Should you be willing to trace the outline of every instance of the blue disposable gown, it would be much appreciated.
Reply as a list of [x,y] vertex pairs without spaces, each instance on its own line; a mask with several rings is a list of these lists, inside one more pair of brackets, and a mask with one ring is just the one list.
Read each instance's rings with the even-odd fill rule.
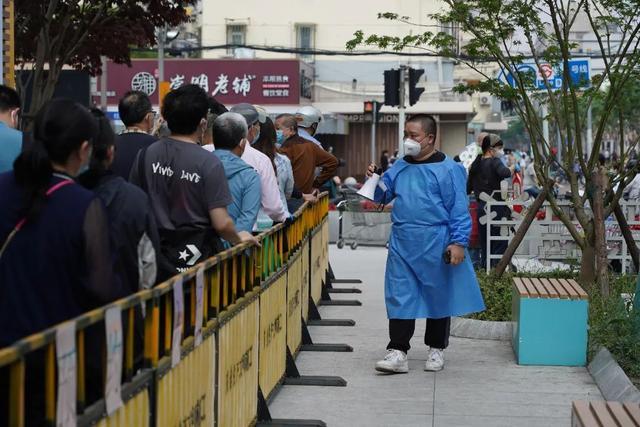
[[463,167],[447,157],[444,161],[420,164],[409,163],[403,159],[397,161],[381,178],[383,184],[376,190],[376,201],[387,203],[393,199],[392,225],[385,279],[385,295],[388,318],[395,319],[441,318],[466,314],[484,310],[484,303],[469,255],[465,248],[465,260],[456,266],[444,263],[443,255],[448,245],[455,243],[468,247],[472,225],[466,192],[466,173]]

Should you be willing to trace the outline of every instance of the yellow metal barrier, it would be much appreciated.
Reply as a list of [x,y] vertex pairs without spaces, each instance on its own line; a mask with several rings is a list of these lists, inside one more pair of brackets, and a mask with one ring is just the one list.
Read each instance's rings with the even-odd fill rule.
[[322,236],[321,229],[317,228],[312,232],[310,240],[311,252],[310,266],[311,272],[311,295],[314,302],[317,306],[321,298],[322,294],[322,284],[323,280],[322,271],[322,257],[323,253],[322,248]]
[[286,365],[286,357],[287,287],[287,272],[282,270],[272,283],[264,288],[260,295],[260,306],[259,317],[260,321],[259,348],[260,355],[259,366],[259,384],[265,397],[268,398],[284,376]]
[[310,248],[308,236],[303,242],[302,246],[301,255],[302,263],[301,267],[302,271],[301,294],[301,303],[302,317],[306,323],[309,318],[309,304],[311,280],[310,263]]
[[302,335],[301,318],[302,288],[302,257],[302,251],[298,250],[291,258],[287,273],[287,346],[292,354],[296,354],[301,344]]
[[211,335],[192,351],[174,368],[169,370],[158,380],[157,389],[157,397],[156,418],[158,426],[170,426],[213,425],[215,419],[213,407],[216,377],[215,364],[216,351],[215,342],[215,335]]
[[[328,225],[326,221],[328,198],[325,193],[314,206],[306,203],[296,214],[292,224],[279,224],[259,236],[261,247],[237,246],[215,256],[164,283],[85,314],[71,321],[75,329],[76,367],[76,404],[78,425],[119,426],[151,426],[196,425],[247,426],[256,422],[259,385],[265,397],[271,394],[285,374],[287,345],[293,355],[301,345],[302,319],[308,320],[309,296],[312,291],[314,300],[318,302],[327,262]],[[57,391],[56,335],[59,325],[24,339],[0,351],[0,368],[8,389],[1,391],[8,399],[8,414],[0,413],[0,425],[23,427],[29,417],[42,416],[35,423],[55,424]],[[122,320],[123,405],[108,417],[105,412],[105,400],[89,401],[92,389],[104,390],[104,383],[96,384],[94,373],[105,370],[95,366],[96,352],[104,352],[105,341],[100,348],[95,348],[95,329],[104,328],[105,314],[109,307],[119,307]],[[39,355],[42,377],[36,379],[41,388],[42,401],[26,400],[25,387],[30,376],[25,359]],[[202,308],[197,308],[198,270],[201,275]],[[176,298],[182,301],[182,310],[175,312]],[[182,294],[174,294],[179,281],[182,285]],[[201,340],[196,345],[196,328],[201,332]],[[177,344],[179,358],[171,362]],[[135,330],[144,331],[142,338],[137,337]],[[175,317],[184,319],[180,326]]]
[[228,320],[219,327],[219,346],[220,350],[218,360],[219,383],[218,390],[218,425],[223,427],[232,426],[248,426],[256,421],[257,413],[258,367],[258,327],[259,301],[254,294],[252,301],[247,303],[243,302]]
[[113,414],[110,417],[101,419],[96,426],[101,427],[137,426],[142,426],[149,425],[150,415],[150,400],[148,389],[144,388],[143,391],[137,394]]

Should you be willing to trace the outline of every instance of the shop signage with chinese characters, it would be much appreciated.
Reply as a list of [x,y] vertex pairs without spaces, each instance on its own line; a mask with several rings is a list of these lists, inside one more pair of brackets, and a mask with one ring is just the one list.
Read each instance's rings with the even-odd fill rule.
[[[187,84],[198,84],[208,93],[224,104],[233,104],[243,102],[258,104],[299,104],[301,100],[310,97],[310,91],[300,89],[309,84],[309,76],[313,76],[313,70],[306,64],[297,60],[270,60],[166,59],[165,64],[165,78],[170,84],[171,90]],[[156,60],[133,60],[131,67],[109,62],[107,68],[108,103],[114,106],[126,91],[139,90],[148,94],[154,104],[158,103],[159,84]],[[99,102],[99,96],[95,96],[94,101]]]

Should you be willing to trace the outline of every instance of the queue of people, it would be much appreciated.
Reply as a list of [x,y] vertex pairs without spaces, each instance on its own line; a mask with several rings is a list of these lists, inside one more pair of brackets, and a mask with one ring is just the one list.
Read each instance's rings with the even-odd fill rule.
[[141,92],[128,92],[119,102],[119,112],[126,129],[117,136],[104,113],[86,108],[70,100],[53,99],[36,115],[33,127],[33,142],[26,150],[21,145],[22,138],[17,129],[20,104],[14,90],[0,85],[0,132],[17,133],[18,149],[4,139],[0,147],[0,163],[6,170],[0,174],[0,282],[3,297],[0,303],[0,347],[124,296],[152,286],[228,247],[241,243],[260,245],[255,234],[268,223],[289,221],[302,201],[316,201],[319,187],[335,175],[338,161],[314,142],[298,136],[298,123],[304,123],[305,132],[312,138],[321,115],[309,118],[309,110],[287,120],[288,138],[282,142],[281,131],[260,107],[242,103],[228,110],[196,85],[186,85],[167,93],[160,110],[164,137],[157,138],[158,120],[148,96]]

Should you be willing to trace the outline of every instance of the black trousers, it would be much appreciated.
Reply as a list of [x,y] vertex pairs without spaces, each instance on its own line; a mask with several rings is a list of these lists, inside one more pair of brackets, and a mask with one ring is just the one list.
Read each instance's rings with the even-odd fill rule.
[[[402,351],[407,353],[410,348],[410,340],[414,334],[415,330],[415,319],[389,319],[389,331],[390,341],[386,349],[393,349]],[[448,347],[450,331],[450,317],[438,319],[427,319],[427,323],[424,341],[427,346],[440,349]]]

